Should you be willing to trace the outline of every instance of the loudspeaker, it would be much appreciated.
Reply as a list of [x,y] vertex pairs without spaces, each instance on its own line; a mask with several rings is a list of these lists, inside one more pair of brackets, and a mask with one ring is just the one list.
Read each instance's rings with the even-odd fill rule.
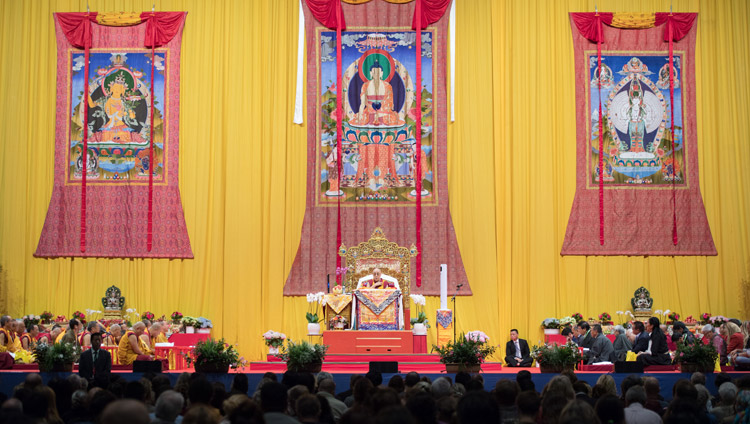
[[614,364],[615,373],[644,373],[644,367],[643,363],[636,361],[616,361]]
[[137,360],[133,362],[133,372],[138,372],[147,373],[145,372],[162,373],[162,361],[143,361]]
[[398,373],[398,362],[394,361],[369,361],[369,372],[392,373]]

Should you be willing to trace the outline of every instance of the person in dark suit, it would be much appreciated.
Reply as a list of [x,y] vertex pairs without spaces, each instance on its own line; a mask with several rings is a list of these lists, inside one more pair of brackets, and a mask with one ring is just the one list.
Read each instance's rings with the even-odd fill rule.
[[666,337],[660,327],[660,323],[659,319],[655,317],[650,317],[645,326],[646,330],[649,334],[649,346],[647,350],[639,353],[637,359],[640,362],[644,364],[644,366],[653,365],[671,365],[671,359],[668,350]]
[[91,335],[91,343],[92,347],[81,354],[79,361],[79,375],[87,380],[91,385],[106,388],[109,382],[112,363],[111,356],[109,352],[101,348],[102,340],[102,333],[95,333]]
[[587,364],[591,364],[599,362],[614,362],[615,358],[613,343],[603,334],[601,325],[595,324],[591,329],[591,336],[594,341],[589,351],[585,353],[585,359],[587,360]]
[[518,338],[518,329],[512,329],[510,333],[511,339],[506,345],[506,355],[505,360],[508,367],[531,367],[533,360],[530,355],[530,350],[526,340]]
[[637,335],[633,345],[632,351],[637,354],[637,353],[646,351],[648,348],[649,340],[649,336],[645,328],[644,324],[640,321],[636,321],[633,325],[633,333]]
[[594,342],[594,340],[590,333],[591,329],[590,324],[586,321],[579,322],[577,327],[579,335],[577,343],[581,347],[590,349]]

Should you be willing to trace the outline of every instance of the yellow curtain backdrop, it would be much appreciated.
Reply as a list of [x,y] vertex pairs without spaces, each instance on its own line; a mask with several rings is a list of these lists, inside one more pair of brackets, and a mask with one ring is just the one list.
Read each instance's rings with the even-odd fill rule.
[[[85,0],[0,0],[0,176],[0,311],[16,316],[47,311],[70,316],[73,311],[99,307],[105,288],[114,283],[122,289],[129,308],[168,315],[175,310],[214,320],[214,334],[237,343],[247,359],[263,359],[262,333],[271,328],[296,339],[305,337],[305,298],[284,298],[281,290],[297,249],[305,205],[306,127],[292,124],[296,65],[298,0],[156,1],[157,10],[188,10],[182,48],[180,138],[180,188],[195,260],[87,259],[39,259],[33,257],[53,186],[56,48],[52,12],[86,10]],[[568,12],[593,10],[641,12],[668,11],[672,1],[567,1],[459,0],[457,6],[456,81],[456,122],[449,125],[448,170],[452,217],[474,296],[457,300],[458,332],[480,329],[500,344],[515,327],[533,344],[541,338],[540,321],[579,312],[586,317],[628,309],[633,291],[642,284],[651,290],[656,309],[670,309],[684,316],[707,312],[745,318],[750,307],[749,177],[742,167],[750,158],[745,125],[750,112],[748,5],[744,0],[701,2],[696,0],[675,2],[674,12],[699,12],[697,58],[698,143],[702,192],[719,257],[563,257],[559,255],[575,190],[574,66]],[[136,12],[152,9],[152,1],[90,0],[91,11]],[[438,298],[428,298],[427,310],[433,321]],[[433,322],[428,341],[436,337]]]

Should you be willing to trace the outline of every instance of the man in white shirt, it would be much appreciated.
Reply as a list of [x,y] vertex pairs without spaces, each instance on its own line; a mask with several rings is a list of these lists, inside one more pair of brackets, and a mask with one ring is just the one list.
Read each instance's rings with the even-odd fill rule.
[[627,406],[625,409],[625,419],[627,424],[661,424],[662,420],[660,416],[653,411],[644,408],[644,404],[646,403],[646,394],[644,388],[641,386],[632,386],[627,392],[625,397]]

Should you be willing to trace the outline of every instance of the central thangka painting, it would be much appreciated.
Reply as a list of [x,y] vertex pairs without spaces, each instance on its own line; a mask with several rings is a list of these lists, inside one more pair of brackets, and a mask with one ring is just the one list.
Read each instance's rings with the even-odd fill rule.
[[[284,289],[285,295],[303,295],[312,291],[325,291],[328,280],[332,286],[336,283],[337,225],[341,225],[341,243],[349,247],[367,241],[378,226],[385,237],[401,246],[420,245],[416,239],[417,224],[421,221],[421,270],[417,269],[416,257],[411,262],[411,292],[432,295],[440,294],[440,264],[447,264],[450,285],[465,284],[460,294],[470,294],[449,210],[447,183],[447,120],[446,63],[448,23],[447,14],[423,30],[420,40],[412,26],[415,3],[372,1],[362,4],[341,3],[346,25],[338,41],[336,30],[326,27],[316,20],[304,3],[307,56],[307,126],[308,154],[306,211],[299,249]],[[342,111],[341,132],[337,131],[337,94],[340,90]],[[417,53],[421,58],[421,82],[417,82]],[[341,42],[341,64],[337,62],[337,41]],[[420,111],[422,128],[417,132]],[[421,288],[416,282],[421,271]],[[336,76],[340,65],[341,80]]]
[[[342,45],[349,47],[342,50],[343,68],[342,89],[344,100],[341,185],[336,172],[336,102],[335,31],[319,31],[316,35],[321,48],[319,150],[320,178],[318,202],[336,202],[339,195],[347,202],[414,203],[416,197],[414,176],[416,163],[415,112],[417,107],[414,82],[415,56],[414,48],[416,33],[412,31],[387,31],[342,32]],[[423,203],[433,201],[437,195],[432,164],[433,152],[433,123],[432,104],[433,98],[431,53],[433,33],[427,30],[423,33],[422,84],[422,142],[420,154],[422,158]]]

